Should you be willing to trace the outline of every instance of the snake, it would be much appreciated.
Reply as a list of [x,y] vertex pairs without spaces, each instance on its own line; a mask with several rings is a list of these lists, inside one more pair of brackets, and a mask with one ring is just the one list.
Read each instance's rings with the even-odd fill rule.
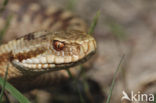
[[96,42],[94,37],[88,34],[88,27],[86,22],[80,17],[75,14],[70,12],[70,11],[54,7],[46,7],[36,3],[24,4],[18,3],[14,3],[10,2],[6,7],[0,17],[0,31],[6,23],[8,17],[11,15],[10,23],[4,36],[2,44],[0,46],[0,77],[4,78],[7,68],[8,70],[7,80],[15,86],[15,87],[20,88],[38,87],[40,85],[47,85],[47,83],[51,83],[53,86],[57,83],[62,82],[69,79],[69,76],[66,70],[70,68],[72,75],[76,75],[78,71],[74,67],[87,61],[91,57],[95,54],[96,50]]

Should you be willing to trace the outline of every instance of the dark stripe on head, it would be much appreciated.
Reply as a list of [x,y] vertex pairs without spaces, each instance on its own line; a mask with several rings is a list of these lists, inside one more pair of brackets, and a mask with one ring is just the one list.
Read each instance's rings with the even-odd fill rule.
[[9,60],[10,53],[4,53],[0,55],[0,64],[4,62],[4,63]]
[[34,34],[32,33],[30,33],[24,36],[24,40],[29,40],[27,41],[31,40],[34,40],[35,38]]
[[11,54],[11,56],[10,60],[16,59],[20,61],[21,63],[22,60],[34,57],[36,57],[36,56],[45,52],[45,48],[37,48],[36,50],[30,51],[26,53],[19,53],[15,55]]
[[23,36],[16,38],[16,40],[18,40],[22,38],[24,38],[24,40],[29,40],[27,41],[31,40],[34,40],[35,39],[34,32],[27,34]]

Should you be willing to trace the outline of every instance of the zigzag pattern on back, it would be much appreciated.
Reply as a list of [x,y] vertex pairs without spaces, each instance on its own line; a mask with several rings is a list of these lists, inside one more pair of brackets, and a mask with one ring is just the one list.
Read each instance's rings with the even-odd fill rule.
[[[0,29],[2,29],[5,24],[6,18],[10,15],[14,16],[12,17],[10,25],[4,39],[5,42],[11,40],[12,38],[19,37],[26,34],[31,32],[43,30],[54,31],[61,30],[74,29],[83,31],[87,31],[87,27],[85,22],[81,19],[70,12],[65,10],[52,7],[44,7],[37,4],[22,4],[12,3],[8,5],[7,6],[7,7],[3,14],[0,18]],[[7,37],[10,36],[10,38]]]

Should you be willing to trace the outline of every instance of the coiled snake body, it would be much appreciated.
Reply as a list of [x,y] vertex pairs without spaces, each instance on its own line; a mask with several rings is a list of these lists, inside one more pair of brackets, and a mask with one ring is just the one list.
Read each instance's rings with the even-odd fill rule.
[[[91,36],[87,34],[87,27],[84,21],[70,13],[61,9],[51,8],[47,8],[40,6],[37,4],[31,4],[27,5],[27,4],[22,5],[22,6],[16,3],[10,3],[5,10],[0,18],[0,30],[5,24],[6,19],[9,15],[13,15],[8,29],[4,37],[4,41],[10,41],[5,43],[0,46],[0,77],[4,77],[7,66],[8,66],[8,73],[7,80],[9,81],[17,87],[28,87],[33,85],[35,87],[40,84],[43,84],[48,81],[49,83],[54,84],[59,81],[63,81],[69,77],[64,69],[77,65],[85,61],[94,53],[96,48],[96,44],[95,39]],[[73,74],[77,72],[75,69],[70,70]],[[13,40],[9,40],[17,36],[19,37]],[[26,33],[28,35],[21,36]]]

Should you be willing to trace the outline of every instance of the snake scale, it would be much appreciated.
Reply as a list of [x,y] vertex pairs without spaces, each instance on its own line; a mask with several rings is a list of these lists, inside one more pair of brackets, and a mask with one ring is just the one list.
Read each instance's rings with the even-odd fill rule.
[[[45,7],[35,3],[27,4],[13,3],[9,3],[0,18],[0,30],[5,26],[6,19],[10,14],[12,17],[10,24],[4,37],[4,43],[0,47],[0,77],[4,77],[7,66],[8,66],[8,73],[7,80],[11,83],[18,88],[29,88],[33,86],[34,88],[40,85],[46,85],[49,83],[55,86],[55,83],[62,82],[70,78],[69,77],[65,69],[75,66],[84,62],[95,53],[96,49],[96,43],[95,39],[91,36],[87,34],[87,26],[85,22],[77,16],[68,11],[52,7]],[[77,73],[76,68],[70,70],[73,75]],[[12,40],[11,39],[17,37],[17,38]]]

